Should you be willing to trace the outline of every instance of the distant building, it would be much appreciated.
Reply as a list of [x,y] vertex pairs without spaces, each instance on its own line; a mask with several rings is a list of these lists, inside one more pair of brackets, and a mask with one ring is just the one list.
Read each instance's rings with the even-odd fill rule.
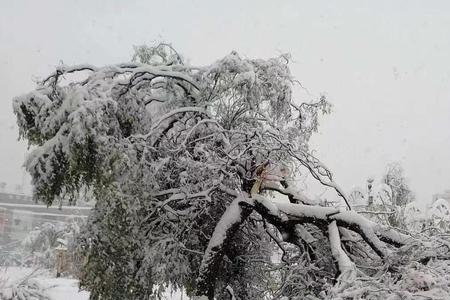
[[87,206],[72,206],[48,207],[45,205],[35,203],[30,196],[18,194],[4,193],[0,193],[0,243],[15,240],[21,240],[33,229],[43,223],[48,222],[68,222],[74,219],[86,218],[90,214],[91,207]]

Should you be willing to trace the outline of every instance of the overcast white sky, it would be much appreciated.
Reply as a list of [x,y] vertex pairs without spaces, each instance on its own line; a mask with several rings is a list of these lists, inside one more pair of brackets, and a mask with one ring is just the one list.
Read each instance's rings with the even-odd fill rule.
[[[13,186],[22,182],[24,172],[20,169],[26,149],[25,144],[17,142],[17,129],[11,107],[11,98],[34,88],[33,78],[46,76],[61,61],[67,64],[89,63],[99,65],[126,61],[130,58],[133,45],[163,40],[170,42],[194,64],[205,65],[235,50],[247,57],[268,57],[289,51],[293,57],[292,72],[313,95],[325,94],[334,105],[333,114],[323,119],[320,131],[311,142],[317,156],[334,171],[336,181],[347,191],[354,185],[362,185],[369,174],[379,178],[388,162],[395,160],[402,162],[413,189],[422,203],[430,200],[432,194],[450,188],[450,1],[440,1],[207,1],[104,1],[96,0],[68,1],[0,0],[0,180]],[[297,95],[307,101],[304,93]]]

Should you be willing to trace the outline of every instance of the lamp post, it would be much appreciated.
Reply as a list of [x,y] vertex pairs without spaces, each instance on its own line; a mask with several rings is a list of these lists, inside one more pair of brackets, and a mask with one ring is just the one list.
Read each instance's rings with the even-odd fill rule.
[[372,191],[373,183],[374,179],[372,178],[368,178],[367,181],[368,197],[368,206],[371,206],[373,203],[373,196]]

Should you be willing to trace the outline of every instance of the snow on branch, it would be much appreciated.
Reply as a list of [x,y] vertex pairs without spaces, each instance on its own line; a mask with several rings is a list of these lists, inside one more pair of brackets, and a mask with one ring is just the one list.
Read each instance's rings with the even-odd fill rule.
[[296,203],[301,203],[307,205],[315,205],[319,204],[315,201],[309,198],[305,195],[291,187],[287,187],[285,188],[280,184],[275,181],[264,181],[262,186],[262,190],[269,190],[278,192],[286,196],[290,199],[291,202]]
[[331,252],[338,266],[338,269],[340,273],[339,278],[340,280],[351,281],[355,279],[356,271],[354,263],[350,259],[341,246],[341,240],[338,227],[336,221],[333,221],[328,224],[328,231],[330,244]]
[[223,214],[216,226],[214,231],[210,239],[199,269],[199,275],[197,281],[199,293],[207,295],[211,299],[213,299],[215,278],[219,269],[222,258],[224,254],[225,248],[232,241],[234,233],[236,232],[243,221],[247,218],[251,211],[248,207],[240,205],[240,202],[245,201],[245,198],[241,197],[236,197]]
[[291,219],[301,222],[309,222],[319,224],[324,224],[335,219],[338,225],[354,231],[360,234],[363,238],[380,257],[389,257],[390,251],[384,244],[381,239],[395,246],[403,245],[412,237],[400,233],[386,227],[373,222],[353,211],[340,211],[339,209],[331,207],[309,206],[300,204],[282,203],[276,203],[277,207]]
[[[89,255],[98,258],[87,261],[87,267],[96,269],[99,274],[87,273],[86,286],[98,292],[100,297],[108,298],[109,291],[99,273],[116,282],[117,278],[108,274],[126,270],[131,287],[119,282],[126,298],[137,285],[146,297],[152,292],[151,284],[180,286],[187,286],[210,299],[217,298],[215,286],[232,288],[237,299],[252,299],[243,292],[243,287],[256,290],[256,279],[248,279],[236,288],[243,273],[256,268],[249,257],[254,254],[266,264],[270,263],[267,255],[272,249],[261,223],[266,221],[279,231],[283,240],[276,238],[278,245],[285,242],[296,251],[330,252],[328,246],[318,245],[324,240],[330,240],[331,254],[337,261],[342,274],[349,274],[352,265],[346,253],[349,235],[359,235],[381,258],[387,258],[395,247],[401,247],[412,238],[390,228],[379,225],[350,210],[346,211],[331,207],[322,207],[289,184],[285,166],[306,167],[315,179],[325,186],[333,188],[347,203],[346,195],[336,183],[330,170],[308,151],[310,135],[317,129],[319,112],[326,113],[329,107],[325,97],[312,104],[292,105],[293,80],[285,56],[266,60],[242,58],[234,52],[208,66],[200,67],[189,66],[172,47],[140,48],[135,59],[140,61],[101,67],[88,65],[62,66],[41,82],[34,91],[14,99],[14,109],[20,130],[20,136],[36,147],[25,163],[32,176],[36,198],[49,204],[70,194],[79,195],[84,188],[94,193],[97,202],[90,225],[96,234],[87,233],[85,249]],[[276,203],[262,195],[261,191],[272,191],[286,195],[291,203]],[[129,256],[118,262],[99,255],[104,250]],[[82,81],[71,81],[63,75],[84,72]],[[245,264],[238,275],[228,281],[235,264]],[[338,231],[351,233],[342,238]],[[133,249],[124,249],[125,245],[133,245]],[[345,250],[340,243],[345,240]],[[191,279],[198,275],[197,282]]]

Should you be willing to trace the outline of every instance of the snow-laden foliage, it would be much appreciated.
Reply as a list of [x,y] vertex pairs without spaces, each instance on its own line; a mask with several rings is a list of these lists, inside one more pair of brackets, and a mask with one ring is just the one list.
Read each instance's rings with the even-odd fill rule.
[[46,292],[47,288],[43,287],[42,284],[37,281],[36,278],[39,274],[39,270],[36,269],[30,273],[15,279],[11,280],[8,278],[3,278],[2,275],[4,274],[0,274],[0,299],[5,300],[50,300],[50,299]]
[[429,221],[428,223],[429,218],[423,210],[416,202],[410,202],[405,206],[403,210],[405,228],[406,227],[409,231],[414,232],[418,232],[424,230],[426,225],[428,225]]
[[366,188],[357,187],[351,190],[349,194],[349,200],[355,210],[365,215],[369,218],[380,223],[405,230],[414,233],[422,232],[424,230],[432,230],[436,233],[448,233],[450,230],[450,205],[448,201],[444,199],[437,199],[426,208],[422,207],[415,201],[415,197],[408,184],[402,167],[399,162],[388,164],[386,173],[382,178],[381,182],[375,182],[373,178],[368,178]]
[[30,264],[34,267],[40,267],[50,269],[55,267],[56,259],[55,254],[56,256],[55,248],[62,244],[64,245],[71,256],[73,255],[77,246],[75,242],[80,231],[80,221],[75,221],[67,223],[59,222],[46,222],[37,227],[28,234],[22,242],[23,253],[26,255],[26,264]]
[[402,166],[399,162],[393,162],[387,166],[387,171],[383,178],[383,182],[388,185],[391,190],[392,194],[391,198],[393,204],[399,206],[403,207],[409,203],[414,201],[415,197],[409,186],[406,178],[404,174],[404,170]]
[[[234,52],[207,66],[198,67],[185,64],[184,60],[169,44],[155,47],[137,47],[133,62],[99,67],[90,65],[62,66],[40,82],[34,91],[13,99],[21,137],[26,138],[33,149],[25,164],[33,179],[35,198],[48,204],[65,199],[76,200],[80,193],[93,195],[96,205],[80,240],[80,252],[85,257],[80,284],[91,291],[91,299],[139,299],[158,298],[165,287],[185,288],[188,293],[203,299],[227,299],[231,295],[237,299],[292,298],[317,297],[326,293],[340,293],[350,280],[364,281],[363,276],[375,278],[371,268],[386,266],[387,271],[398,275],[391,257],[410,242],[411,237],[374,222],[353,211],[319,205],[295,189],[292,181],[298,168],[306,168],[320,183],[333,189],[347,202],[345,194],[334,181],[331,172],[308,151],[308,140],[317,129],[319,113],[328,113],[331,107],[323,97],[307,103],[295,103],[292,92],[295,81],[289,71],[287,55],[264,60],[243,58]],[[285,194],[290,201],[276,203],[270,196],[275,193]],[[363,261],[370,268],[359,268]],[[273,252],[279,248],[280,260]]]
[[[448,235],[434,234],[426,233],[412,235],[412,239],[408,244],[401,247],[390,257],[390,264],[386,264],[377,266],[367,264],[367,262],[362,263],[363,266],[371,268],[371,276],[367,276],[367,273],[362,273],[344,289],[339,290],[335,286],[331,286],[328,291],[323,293],[324,298],[331,299],[389,299],[393,300],[408,299],[448,299],[450,296],[450,278],[449,274],[450,266],[449,255],[449,246]],[[395,272],[391,269],[395,267]]]
[[448,200],[440,198],[438,198],[429,206],[426,212],[422,218],[414,218],[415,223],[419,226],[421,226],[421,230],[427,229],[439,233],[450,233],[450,205]]
[[391,187],[384,183],[374,183],[373,179],[369,177],[366,188],[354,188],[349,194],[350,202],[354,208],[356,210],[362,214],[366,215],[368,218],[386,225],[403,228],[405,229],[405,217],[404,213],[405,211],[404,207],[395,204],[393,200],[393,193]]
[[23,240],[13,242],[9,244],[2,245],[0,248],[0,266],[7,268],[16,266],[51,269],[55,267],[56,259],[56,255],[55,248],[63,244],[70,259],[76,257],[75,252],[77,248],[77,238],[80,231],[80,226],[84,223],[80,220],[74,220],[71,222],[46,222],[37,226],[26,235]]
[[363,188],[359,187],[353,189],[349,195],[350,201],[356,210],[367,215],[369,218],[390,226],[407,229],[407,223],[411,221],[411,217],[406,210],[407,205],[414,202],[415,198],[413,193],[409,187],[402,167],[400,163],[396,162],[388,165],[386,173],[383,176],[381,182],[377,182],[372,178],[368,178],[366,187]]
[[24,260],[25,254],[22,247],[20,247],[20,243],[17,241],[15,241],[10,243],[1,245],[0,248],[0,267],[20,266],[24,264]]

